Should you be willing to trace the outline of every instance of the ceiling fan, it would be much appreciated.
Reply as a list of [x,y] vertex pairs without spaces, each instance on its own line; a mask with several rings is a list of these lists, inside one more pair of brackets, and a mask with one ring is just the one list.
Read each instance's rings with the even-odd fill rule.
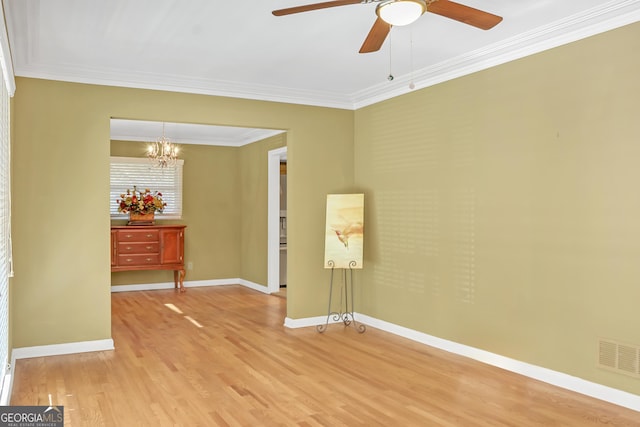
[[328,8],[357,4],[379,3],[376,8],[377,18],[358,53],[368,53],[378,51],[381,47],[389,33],[392,26],[406,25],[415,21],[425,12],[429,12],[442,16],[485,30],[490,29],[502,21],[502,17],[467,6],[448,0],[336,0],[275,10],[271,13],[276,16],[281,16]]

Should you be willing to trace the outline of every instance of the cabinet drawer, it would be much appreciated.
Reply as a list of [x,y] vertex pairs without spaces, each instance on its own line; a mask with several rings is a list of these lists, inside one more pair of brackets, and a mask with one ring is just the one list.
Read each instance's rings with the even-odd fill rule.
[[160,246],[158,242],[148,242],[144,243],[134,242],[124,242],[118,244],[118,254],[158,254]]
[[156,228],[155,230],[119,230],[117,236],[118,242],[159,242],[159,232]]
[[140,254],[133,254],[129,255],[118,255],[118,266],[138,266],[155,265],[160,263],[160,258],[159,254],[146,254],[148,255]]

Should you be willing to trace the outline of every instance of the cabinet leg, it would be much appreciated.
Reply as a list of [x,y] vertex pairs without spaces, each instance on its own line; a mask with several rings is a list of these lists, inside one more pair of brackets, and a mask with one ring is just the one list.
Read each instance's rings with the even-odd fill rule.
[[174,279],[175,289],[179,288],[180,292],[186,292],[186,290],[184,287],[184,279],[186,275],[186,271],[183,269],[179,270],[174,270]]

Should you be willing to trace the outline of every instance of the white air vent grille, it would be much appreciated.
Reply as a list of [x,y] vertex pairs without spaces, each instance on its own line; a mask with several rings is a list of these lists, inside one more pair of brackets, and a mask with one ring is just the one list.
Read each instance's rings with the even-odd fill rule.
[[619,373],[640,378],[640,346],[629,345],[610,340],[600,339],[598,345],[598,367],[615,371]]

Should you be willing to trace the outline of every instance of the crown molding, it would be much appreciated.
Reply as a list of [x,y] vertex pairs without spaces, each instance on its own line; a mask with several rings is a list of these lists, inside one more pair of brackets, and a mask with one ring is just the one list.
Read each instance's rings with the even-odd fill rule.
[[70,82],[100,85],[208,95],[295,104],[343,109],[353,109],[353,105],[349,98],[337,93],[322,91],[312,91],[265,85],[251,84],[240,82],[170,76],[152,73],[142,73],[129,71],[111,70],[72,66],[66,67],[53,67],[30,63],[30,64],[16,64],[16,75],[25,77]]

